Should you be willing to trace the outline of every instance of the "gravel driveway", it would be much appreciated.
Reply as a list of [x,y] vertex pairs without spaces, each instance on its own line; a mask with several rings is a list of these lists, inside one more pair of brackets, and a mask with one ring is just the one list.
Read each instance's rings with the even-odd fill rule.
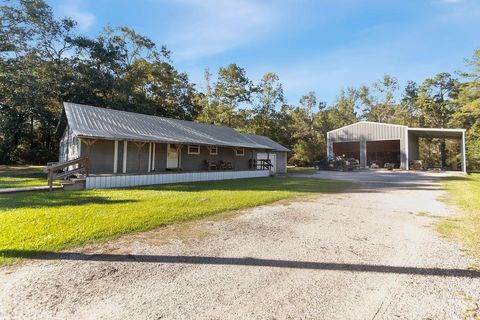
[[85,247],[70,253],[55,254],[16,266],[3,267],[0,271],[0,319],[23,318],[68,319],[91,318],[122,319],[129,318],[152,319],[443,319],[460,319],[466,310],[476,307],[471,300],[480,298],[480,273],[467,269],[473,261],[462,254],[461,247],[440,238],[433,226],[439,219],[453,213],[437,198],[442,195],[435,177],[427,175],[387,172],[362,172],[346,173],[324,172],[313,176],[355,180],[359,185],[345,192],[301,201],[285,202],[246,210],[241,214],[168,227],[119,239],[105,244]]

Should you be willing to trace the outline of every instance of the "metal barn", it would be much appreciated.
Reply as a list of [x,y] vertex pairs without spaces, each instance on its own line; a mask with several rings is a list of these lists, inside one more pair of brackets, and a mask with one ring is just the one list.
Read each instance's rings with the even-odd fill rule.
[[400,169],[409,170],[410,166],[415,160],[419,160],[419,138],[440,138],[457,139],[460,141],[461,167],[462,172],[466,172],[465,143],[465,129],[425,128],[411,128],[407,126],[366,121],[362,121],[350,125],[333,130],[327,133],[327,156],[342,156],[359,159],[361,167],[365,168],[370,167],[372,163],[377,162],[384,163],[386,162],[397,163]]

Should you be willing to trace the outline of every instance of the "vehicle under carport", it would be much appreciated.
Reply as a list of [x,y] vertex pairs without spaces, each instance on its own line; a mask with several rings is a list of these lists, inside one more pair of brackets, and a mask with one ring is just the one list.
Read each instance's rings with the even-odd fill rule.
[[420,161],[419,142],[419,138],[431,138],[454,139],[459,141],[460,167],[461,171],[466,172],[465,141],[465,129],[427,128],[411,128],[403,125],[389,124],[365,121],[361,121],[356,123],[333,130],[327,133],[327,157],[330,158],[337,156],[341,156],[358,159],[362,168],[378,167],[382,167],[386,164],[393,164],[397,168],[408,170],[411,164]]

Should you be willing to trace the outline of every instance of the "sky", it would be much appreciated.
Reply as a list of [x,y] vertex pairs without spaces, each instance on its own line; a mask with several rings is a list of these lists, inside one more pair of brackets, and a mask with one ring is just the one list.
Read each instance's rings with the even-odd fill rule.
[[203,74],[206,67],[214,74],[219,67],[234,63],[245,69],[249,78],[257,83],[265,72],[274,72],[279,74],[288,103],[297,103],[299,98],[310,91],[315,91],[320,101],[333,103],[342,88],[368,85],[386,74],[396,77],[403,86],[409,79],[419,82],[440,72],[453,72],[465,68],[465,59],[471,57],[475,49],[480,47],[480,0],[223,0],[47,0],[59,17],[68,16],[77,20],[79,30],[84,34],[94,37],[106,26],[127,26],[171,50],[173,63],[178,70],[188,73],[192,82],[196,83],[199,89],[203,89]]

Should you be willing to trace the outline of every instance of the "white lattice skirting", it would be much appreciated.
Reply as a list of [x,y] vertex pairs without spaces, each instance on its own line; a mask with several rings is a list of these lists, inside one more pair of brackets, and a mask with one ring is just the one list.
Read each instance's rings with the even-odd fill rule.
[[254,170],[250,171],[225,171],[197,172],[175,173],[152,174],[140,175],[122,175],[100,176],[89,176],[86,180],[86,189],[92,189],[113,188],[150,185],[165,184],[181,183],[203,181],[209,181],[233,179],[268,177],[270,173],[269,170]]

